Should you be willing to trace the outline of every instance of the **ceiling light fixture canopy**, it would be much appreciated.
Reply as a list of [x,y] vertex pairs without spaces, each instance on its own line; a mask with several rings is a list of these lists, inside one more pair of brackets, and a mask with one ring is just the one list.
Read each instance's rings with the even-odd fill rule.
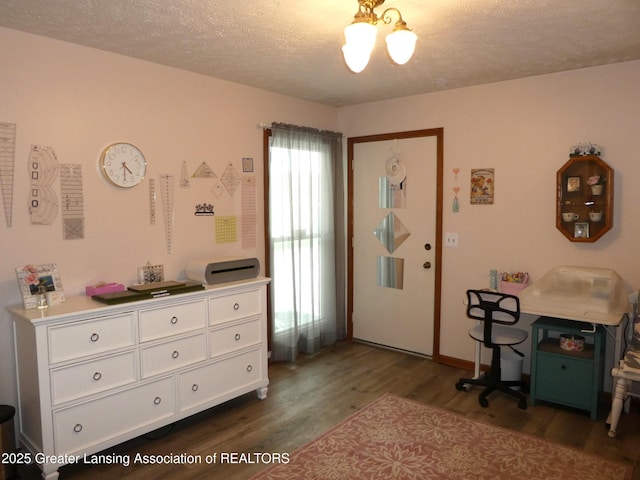
[[403,19],[400,11],[396,8],[388,8],[379,16],[374,12],[375,8],[383,4],[385,0],[358,0],[359,8],[352,23],[344,29],[346,43],[342,48],[344,59],[349,69],[356,73],[360,73],[367,65],[376,40],[378,21],[388,26],[392,21],[391,12],[397,14],[398,18],[393,30],[386,38],[387,51],[392,60],[399,65],[405,64],[413,55],[417,38],[416,34],[408,28],[406,23]]

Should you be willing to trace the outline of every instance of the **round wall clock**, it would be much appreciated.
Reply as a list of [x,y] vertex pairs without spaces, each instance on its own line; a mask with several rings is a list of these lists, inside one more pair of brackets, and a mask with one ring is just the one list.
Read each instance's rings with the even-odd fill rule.
[[115,143],[105,148],[100,159],[100,165],[102,173],[106,180],[113,185],[123,188],[129,188],[134,186],[141,182],[145,175],[146,171],[146,161],[144,156],[140,149],[133,145],[128,143]]

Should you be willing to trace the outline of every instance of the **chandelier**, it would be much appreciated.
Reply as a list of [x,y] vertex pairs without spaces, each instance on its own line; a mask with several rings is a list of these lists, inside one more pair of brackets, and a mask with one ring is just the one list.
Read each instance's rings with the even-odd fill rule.
[[369,62],[371,53],[375,44],[377,31],[376,27],[380,21],[384,26],[392,23],[391,12],[397,14],[398,18],[391,33],[386,36],[387,51],[393,62],[399,65],[405,64],[411,57],[414,51],[417,37],[415,33],[409,29],[400,12],[397,8],[388,8],[379,16],[374,12],[375,8],[383,4],[385,0],[358,0],[359,8],[352,23],[344,29],[346,42],[342,49],[344,59],[349,69],[356,73],[362,72]]

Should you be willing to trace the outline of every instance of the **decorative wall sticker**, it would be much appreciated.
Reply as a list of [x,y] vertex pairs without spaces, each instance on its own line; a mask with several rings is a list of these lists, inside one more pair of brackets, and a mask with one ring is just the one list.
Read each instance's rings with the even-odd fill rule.
[[214,216],[214,206],[211,204],[204,203],[200,204],[196,204],[195,207],[194,215],[197,216]]
[[457,187],[453,187],[454,195],[452,210],[455,214],[459,212],[459,202],[457,194],[459,193],[460,189],[460,187],[455,186]]
[[217,176],[211,168],[204,162],[202,162],[200,166],[195,170],[192,176],[192,178],[217,178]]
[[61,203],[63,234],[63,240],[84,239],[85,220],[84,213],[84,201],[83,190],[82,167],[80,164],[60,164]]
[[58,212],[58,198],[56,193],[52,186],[58,175],[58,162],[55,153],[51,147],[45,146],[32,145],[29,157],[29,170],[31,181],[31,186],[29,200],[29,208],[32,225],[51,225],[56,217]]
[[184,188],[188,188],[190,186],[190,182],[188,172],[187,165],[186,161],[183,161],[182,165],[181,174],[180,186]]
[[215,228],[216,226],[216,243],[228,243],[237,241],[237,217],[232,215],[228,216],[224,216],[216,217]]
[[221,182],[232,197],[240,184],[241,180],[241,176],[236,170],[230,162],[221,177]]
[[214,179],[214,184],[211,190],[214,196],[218,199],[225,193],[225,189],[218,178]]
[[456,180],[458,179],[458,175],[460,171],[460,169],[458,168],[453,168],[453,170],[452,170],[454,174],[454,180]]
[[149,181],[149,206],[150,224],[155,226],[156,222],[156,200],[157,202],[155,187],[155,181],[152,177]]
[[3,202],[6,225],[8,227],[12,227],[12,210],[14,181],[16,124],[10,123],[0,122],[0,188]]
[[164,214],[165,230],[167,253],[171,253],[174,216],[174,175],[160,175],[160,183],[162,202],[162,206]]
[[494,168],[485,168],[483,169],[471,169],[471,181],[470,202],[472,205],[487,204],[494,204],[494,191],[495,187],[494,180]]
[[255,248],[257,233],[256,229],[257,221],[257,207],[256,178],[252,175],[244,175],[242,179],[241,190],[241,209],[242,248]]

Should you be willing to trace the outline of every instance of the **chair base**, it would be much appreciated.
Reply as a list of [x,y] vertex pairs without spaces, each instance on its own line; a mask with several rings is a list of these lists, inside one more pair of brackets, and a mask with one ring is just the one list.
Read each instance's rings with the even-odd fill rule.
[[[496,382],[491,380],[491,374],[489,377],[477,378],[461,378],[456,384],[456,389],[460,391],[466,390],[465,385],[474,385],[487,387],[479,395],[478,399],[481,406],[485,408],[488,407],[488,402],[487,397],[496,390],[504,393],[517,399],[519,409],[527,409],[527,398],[525,393],[528,393],[529,389],[525,381],[500,381]],[[522,391],[515,390],[511,387],[520,387]]]

